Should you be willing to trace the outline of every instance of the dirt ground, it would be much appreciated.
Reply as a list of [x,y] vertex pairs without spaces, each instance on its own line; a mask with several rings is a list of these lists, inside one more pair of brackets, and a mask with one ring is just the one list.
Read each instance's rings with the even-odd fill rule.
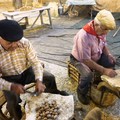
[[[68,76],[67,61],[69,60],[69,56],[72,48],[73,42],[73,38],[79,29],[77,28],[72,27],[83,19],[81,16],[77,17],[71,18],[68,16],[60,16],[58,17],[52,17],[52,21],[53,25],[52,26],[52,30],[50,27],[46,26],[37,26],[39,25],[39,21],[37,22],[36,27],[32,28],[34,29],[24,30],[25,37],[29,39],[32,43],[37,52],[38,56],[45,64],[45,69],[49,71],[55,75],[58,88],[61,90],[66,90],[69,94],[73,95],[75,103],[75,114],[74,119],[77,120],[83,120],[87,113],[96,106],[92,101],[91,101],[90,105],[87,106],[80,103],[77,98],[76,93],[77,82],[69,78]],[[120,120],[120,102],[118,98],[116,102],[113,106],[111,106],[104,108],[100,107],[106,115],[106,117],[102,120]],[[48,19],[46,15],[45,16],[45,21],[49,22],[48,21]],[[1,13],[1,19],[3,19],[4,18]],[[1,11],[4,11],[6,9],[1,9]]]

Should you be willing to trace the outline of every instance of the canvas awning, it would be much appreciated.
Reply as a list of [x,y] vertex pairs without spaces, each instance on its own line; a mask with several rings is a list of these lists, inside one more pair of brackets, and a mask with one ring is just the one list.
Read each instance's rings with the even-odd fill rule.
[[96,4],[95,0],[67,0],[66,3],[68,5],[95,5]]

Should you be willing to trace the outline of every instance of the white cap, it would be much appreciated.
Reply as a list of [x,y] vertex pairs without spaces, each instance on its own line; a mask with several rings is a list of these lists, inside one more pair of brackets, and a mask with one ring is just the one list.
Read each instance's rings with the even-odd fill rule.
[[104,9],[104,10],[99,11],[96,16],[95,19],[96,22],[105,27],[109,30],[112,30],[116,28],[116,25],[115,20],[113,16],[110,11],[108,11]]

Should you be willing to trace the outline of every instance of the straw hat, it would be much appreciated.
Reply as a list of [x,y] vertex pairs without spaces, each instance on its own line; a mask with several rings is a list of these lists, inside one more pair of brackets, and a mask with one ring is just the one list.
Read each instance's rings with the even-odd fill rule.
[[96,22],[100,22],[98,23],[106,28],[106,29],[111,30],[115,29],[116,27],[115,19],[114,18],[110,11],[104,9],[104,10],[99,11],[96,16],[95,19]]

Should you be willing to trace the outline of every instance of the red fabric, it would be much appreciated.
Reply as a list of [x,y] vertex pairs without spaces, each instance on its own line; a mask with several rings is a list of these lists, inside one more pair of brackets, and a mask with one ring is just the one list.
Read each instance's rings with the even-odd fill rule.
[[94,21],[90,21],[92,22],[87,23],[83,28],[86,32],[95,36],[98,38],[98,36],[95,31],[94,28]]
[[95,32],[94,25],[94,21],[90,21],[92,22],[87,23],[83,28],[86,32],[95,36],[100,40],[103,40],[104,42],[104,40],[103,36],[96,35],[98,34]]

